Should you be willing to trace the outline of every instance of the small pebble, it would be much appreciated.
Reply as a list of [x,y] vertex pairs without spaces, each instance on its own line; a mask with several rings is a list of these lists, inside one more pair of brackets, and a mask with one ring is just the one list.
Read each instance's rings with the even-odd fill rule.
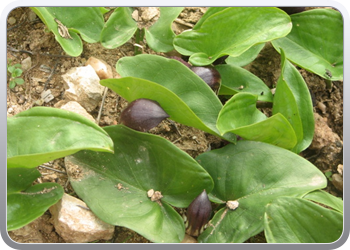
[[8,18],[8,22],[10,25],[14,25],[16,23],[16,19],[14,17],[10,17]]
[[333,174],[332,177],[332,183],[338,190],[343,191],[343,178],[340,174],[336,173],[337,174]]
[[23,71],[25,71],[31,68],[32,64],[32,62],[31,57],[29,57],[25,58],[23,61],[22,59],[21,66],[23,67],[21,67]]
[[317,106],[321,111],[324,115],[326,112],[326,105],[324,103],[320,102],[319,103],[318,101]]

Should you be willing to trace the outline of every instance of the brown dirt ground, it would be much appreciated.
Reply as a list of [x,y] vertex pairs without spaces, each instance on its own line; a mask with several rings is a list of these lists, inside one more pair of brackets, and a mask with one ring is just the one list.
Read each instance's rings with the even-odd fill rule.
[[[10,12],[8,18],[13,17],[17,22],[13,24],[7,24],[8,29],[7,38],[7,58],[16,63],[20,63],[26,58],[30,56],[32,60],[32,67],[23,73],[25,84],[7,90],[7,115],[11,116],[35,106],[35,102],[40,99],[40,94],[45,88],[50,89],[55,99],[43,105],[57,107],[64,98],[64,89],[61,75],[71,68],[84,65],[88,58],[92,56],[102,59],[112,66],[114,77],[118,77],[114,67],[118,59],[125,56],[132,56],[134,52],[134,40],[132,39],[121,47],[111,50],[104,49],[100,43],[90,44],[85,43],[82,55],[74,58],[66,56],[52,34],[47,32],[44,25],[37,16],[33,16],[29,8],[17,8]],[[309,87],[315,102],[314,110],[316,123],[315,137],[329,138],[302,152],[303,156],[322,170],[334,174],[339,172],[339,165],[343,163],[343,152],[342,148],[343,132],[343,81],[333,82],[332,89],[327,89],[325,80],[304,70],[299,69]],[[209,148],[213,149],[223,146],[224,142],[213,136],[196,129],[179,124],[177,124],[177,128],[182,135],[180,136],[174,125],[165,120],[156,128],[150,132],[166,138],[193,157],[197,156]],[[42,217],[21,229],[9,232],[10,237],[15,241],[23,243],[34,242],[56,243],[54,242],[65,242],[55,231],[51,221],[50,213],[46,212]],[[255,61],[246,68],[259,77],[270,87],[276,84],[280,71],[280,56],[268,43]],[[104,104],[99,125],[104,126],[117,124],[120,112],[126,107],[127,102],[109,89]],[[62,185],[67,193],[74,195],[74,191],[69,184],[64,165],[63,158],[47,163],[50,167],[63,172],[54,171],[38,167],[43,176],[37,182],[56,182]],[[176,34],[192,27],[205,11],[206,8],[186,8],[172,27]],[[109,242],[120,242],[137,243],[149,241],[136,233],[125,228],[117,227],[114,236]],[[330,181],[326,190],[334,195],[342,197],[342,189],[338,184]],[[145,21],[141,18],[139,22],[139,27],[149,27],[158,17]],[[265,242],[263,233],[251,238],[246,242]],[[98,115],[100,106],[90,113],[95,119]],[[155,53],[142,43],[144,53]],[[42,70],[45,66],[54,72],[49,80],[50,73]],[[140,17],[148,8],[137,8]]]

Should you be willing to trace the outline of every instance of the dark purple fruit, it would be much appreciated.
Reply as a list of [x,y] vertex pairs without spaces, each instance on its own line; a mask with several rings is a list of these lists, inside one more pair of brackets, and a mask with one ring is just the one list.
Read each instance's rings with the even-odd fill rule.
[[135,130],[145,132],[155,127],[163,120],[169,116],[161,107],[157,102],[152,100],[146,99],[137,99],[129,104],[121,113],[120,118],[120,123]]
[[189,68],[195,73],[204,81],[208,84],[211,89],[215,92],[219,89],[220,85],[221,79],[220,73],[213,67],[210,66],[202,67],[193,66]]
[[305,11],[305,7],[277,7],[279,8],[286,12],[286,13],[290,15],[293,14]]
[[192,236],[198,236],[202,231],[204,227],[208,222],[211,215],[212,209],[208,196],[205,190],[202,193],[194,199],[187,209],[187,219],[188,225],[186,229],[186,233]]

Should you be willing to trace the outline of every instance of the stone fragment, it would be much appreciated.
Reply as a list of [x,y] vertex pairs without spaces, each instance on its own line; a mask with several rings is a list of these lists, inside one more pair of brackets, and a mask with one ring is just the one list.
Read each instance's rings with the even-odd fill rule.
[[102,99],[104,87],[99,83],[100,79],[91,65],[86,66],[71,68],[66,74],[62,75],[64,82],[64,86],[66,89],[65,94],[65,98],[69,100],[78,102],[82,106],[89,112],[95,109]]
[[107,240],[111,239],[114,233],[115,227],[104,222],[99,219],[93,214],[91,210],[83,208],[88,206],[84,202],[78,199],[67,194],[64,194],[61,200],[50,208],[51,213],[53,218],[53,222],[56,232],[68,243],[82,243],[91,242],[97,240]]
[[312,142],[309,148],[313,150],[319,150],[333,143],[340,142],[341,144],[341,140],[337,134],[333,132],[331,128],[328,125],[325,118],[316,113],[314,113],[315,124],[315,128],[314,137]]
[[156,7],[146,7],[148,8],[144,8],[142,13],[141,17],[145,22],[149,21],[155,17],[155,16],[159,15],[159,9]]
[[8,22],[10,25],[14,25],[16,23],[16,19],[14,17],[10,17],[8,18]]
[[31,57],[29,57],[25,58],[23,61],[22,59],[21,66],[22,70],[25,71],[31,68],[32,66],[32,62]]
[[198,243],[198,241],[193,237],[187,234],[185,234],[184,239],[180,242],[183,243]]
[[99,77],[100,79],[104,79],[113,78],[113,76],[112,67],[106,63],[106,62],[101,59],[95,58],[96,57],[91,57],[86,61],[85,66],[89,65],[93,67],[96,73]]
[[62,106],[61,105],[61,109],[71,111],[81,115],[85,117],[94,122],[95,122],[95,119],[81,106],[78,102],[72,101],[70,101]]
[[332,175],[332,184],[339,190],[343,192],[343,178],[340,174],[336,173]]

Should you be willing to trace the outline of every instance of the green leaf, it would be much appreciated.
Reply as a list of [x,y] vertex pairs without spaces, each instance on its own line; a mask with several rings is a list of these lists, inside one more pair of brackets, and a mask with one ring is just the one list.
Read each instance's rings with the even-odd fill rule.
[[13,80],[12,79],[9,83],[9,88],[12,89],[16,86],[16,82]]
[[109,49],[113,49],[122,45],[128,41],[134,34],[137,28],[137,23],[133,20],[131,16],[132,12],[132,9],[128,7],[117,7],[111,15],[105,25],[102,31],[101,36],[101,43],[105,48]]
[[[31,7],[31,8],[54,34],[56,39],[67,54],[74,56],[79,56],[83,50],[83,44],[77,33],[79,33],[82,39],[89,43],[99,42],[100,36],[104,23],[104,19],[99,7]],[[73,39],[62,38],[58,31],[58,24],[54,21],[55,18],[59,20],[62,24],[68,28],[69,33]]]
[[[119,74],[125,78],[117,79],[109,79],[101,81],[101,84],[109,87],[129,101],[132,101],[139,98],[147,98],[157,101],[162,107],[174,120],[189,126],[192,126],[212,134],[220,136],[220,134],[216,127],[216,123],[217,117],[222,107],[221,102],[209,86],[199,77],[195,73],[178,61],[173,59],[169,59],[159,56],[144,54],[132,57],[125,57],[119,60],[116,67]],[[233,141],[235,139],[227,136],[227,140]],[[135,78],[129,78],[130,75]],[[146,80],[137,79],[141,78]]]
[[268,144],[260,142],[246,141],[238,141],[236,145],[230,144],[220,149],[210,151],[200,155],[196,159],[208,172],[211,176],[214,182],[214,188],[210,194],[218,199],[224,201],[237,200],[240,206],[234,211],[226,209],[226,207],[221,208],[213,217],[208,227],[199,237],[199,242],[214,243],[243,242],[249,238],[257,234],[263,230],[263,218],[265,210],[265,205],[269,203],[275,198],[283,196],[294,196],[301,197],[306,193],[314,190],[326,187],[327,183],[326,179],[321,171],[303,158],[290,151]]
[[343,214],[324,208],[312,202],[303,199],[291,197],[280,197],[267,205],[266,212],[264,217],[265,225],[265,234],[266,238],[269,243],[332,243],[339,239],[343,231]]
[[277,86],[274,97],[273,106],[273,114],[281,113],[289,121],[293,128],[297,137],[297,143],[293,149],[297,153],[301,152],[311,144],[314,133],[314,121],[312,100],[307,85],[298,71],[286,58],[284,52],[282,51],[281,55],[282,67],[280,78],[278,80]]
[[172,22],[176,19],[183,9],[183,7],[160,7],[160,16],[156,23],[151,26],[148,30],[145,30],[146,40],[149,47],[158,52],[168,52],[174,49],[173,45],[173,41],[175,34],[171,27]]
[[28,188],[32,185],[33,181],[40,177],[40,173],[37,169],[31,168],[33,169],[23,168],[8,168],[7,171],[7,194],[17,193]]
[[21,76],[23,72],[22,69],[18,68],[15,68],[12,73],[12,77],[17,77]]
[[238,66],[226,64],[221,65],[217,65],[215,68],[219,71],[221,78],[221,86],[219,92],[220,95],[232,95],[236,94],[240,92],[246,92],[257,95],[259,100],[263,101],[272,102],[273,98],[271,91],[263,81],[259,78],[253,74],[246,70]]
[[242,67],[247,65],[256,59],[256,58],[265,45],[265,43],[261,43],[253,46],[239,56],[238,57],[234,57],[230,56],[224,61],[228,64]]
[[228,8],[226,7],[209,7],[203,15],[198,21],[193,28],[193,30],[199,30],[204,22],[205,21],[211,16],[217,13],[222,11],[223,10]]
[[[68,170],[70,182],[77,193],[87,204],[92,211],[101,219],[110,224],[127,227],[135,231],[154,242],[180,242],[184,236],[184,224],[182,219],[179,215],[171,206],[182,207],[187,207],[194,198],[205,189],[209,192],[213,187],[213,181],[206,171],[192,158],[165,139],[151,134],[138,132],[121,125],[105,127],[114,143],[115,154],[111,154],[100,152],[83,151],[65,158]],[[162,193],[163,197],[159,202],[151,201],[146,194],[151,188]],[[79,169],[79,174],[75,174],[75,169]]]
[[318,190],[314,191],[307,194],[302,198],[309,200],[319,203],[323,204],[334,209],[339,212],[343,213],[343,202],[341,198],[337,197],[334,196],[322,190]]
[[24,83],[24,80],[21,78],[15,78],[14,81],[16,84],[20,85]]
[[185,32],[174,38],[174,48],[181,54],[190,56],[189,62],[195,65],[206,65],[210,64],[220,57],[226,55],[236,57],[240,55],[256,44],[266,42],[287,35],[291,29],[290,17],[282,11],[273,7],[230,7],[215,13],[206,18],[197,29]]
[[35,107],[7,119],[7,159],[8,167],[22,167],[31,168],[36,167],[41,164],[76,152],[80,150],[85,149],[109,152],[113,152],[113,148],[112,140],[104,130],[94,123],[86,118],[73,112],[53,108],[43,107]]
[[22,227],[39,217],[52,205],[56,203],[62,196],[64,192],[63,188],[59,184],[53,183],[44,183],[31,186],[33,181],[41,175],[36,169],[16,168],[7,169],[7,230],[11,231]]
[[[315,9],[291,15],[293,26],[293,28],[290,33],[285,37],[271,42],[278,52],[281,48],[285,51],[287,58],[297,65],[326,79],[331,79],[332,81],[343,80],[343,21],[341,13],[335,10],[329,9]],[[331,72],[332,78],[327,75],[327,71]]]
[[245,139],[249,140],[260,141],[268,143],[288,149],[292,149],[297,142],[295,133],[292,127],[286,118],[281,114],[274,115],[268,118],[260,111],[256,107],[256,102],[259,96],[248,93],[242,93],[237,94],[227,101],[219,114],[217,122],[217,127],[222,135],[228,132],[230,132],[238,135]]

